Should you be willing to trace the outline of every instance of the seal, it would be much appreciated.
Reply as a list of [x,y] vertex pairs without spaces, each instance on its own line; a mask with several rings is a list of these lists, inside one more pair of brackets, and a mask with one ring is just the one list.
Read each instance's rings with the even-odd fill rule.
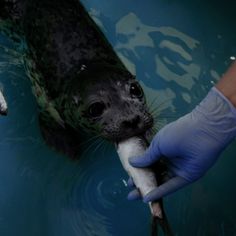
[[[14,40],[23,50],[23,56],[26,72],[32,83],[33,92],[39,106],[39,122],[43,137],[50,146],[71,157],[77,159],[80,155],[80,143],[90,135],[99,136],[115,143],[120,142],[134,136],[146,136],[153,125],[153,119],[148,109],[143,91],[135,76],[128,71],[120,60],[103,34],[89,16],[84,8],[78,0],[0,0],[0,30]],[[168,227],[168,222],[164,218],[165,222],[159,221],[166,235],[172,235]],[[157,168],[157,173],[162,174],[166,170],[162,168],[160,172]],[[158,176],[159,180],[164,176]],[[156,222],[153,227],[156,228]]]
[[148,110],[143,91],[135,77],[125,67],[103,34],[89,16],[84,8],[78,0],[0,0],[0,6],[1,30],[24,48],[24,64],[28,75],[32,83],[33,92],[38,102],[40,114],[39,121],[43,136],[49,145],[72,157],[78,156],[79,144],[85,135],[98,135],[113,142],[117,142],[133,136],[143,135],[153,126],[153,119]]

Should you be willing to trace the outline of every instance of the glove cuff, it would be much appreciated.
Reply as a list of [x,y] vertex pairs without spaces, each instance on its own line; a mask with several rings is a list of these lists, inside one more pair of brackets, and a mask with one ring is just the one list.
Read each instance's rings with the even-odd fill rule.
[[231,141],[232,139],[236,137],[236,109],[230,101],[215,87],[213,87],[199,105],[195,108],[193,112],[197,118],[201,120],[202,128],[206,130],[210,134],[221,143],[225,145]]
[[212,87],[211,92],[216,94],[216,96],[220,96],[228,105],[229,106],[231,111],[235,116],[236,119],[236,107],[234,107],[234,106],[229,99],[225,96],[224,95],[224,94],[215,87]]

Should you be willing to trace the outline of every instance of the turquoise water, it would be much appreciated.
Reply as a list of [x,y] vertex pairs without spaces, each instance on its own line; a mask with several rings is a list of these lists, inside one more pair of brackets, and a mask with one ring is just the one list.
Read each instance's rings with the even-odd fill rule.
[[[80,162],[74,162],[48,148],[44,143],[40,134],[37,118],[37,106],[19,56],[15,51],[15,47],[6,37],[0,35],[0,83],[4,88],[9,107],[9,116],[0,118],[0,236],[109,236],[144,236],[150,233],[150,217],[148,207],[141,202],[127,202],[126,197],[128,191],[126,184],[127,175],[122,169],[113,146],[100,140],[90,143]],[[93,18],[99,24],[116,51],[130,70],[136,74],[146,93],[149,103],[157,97],[153,104],[161,111],[159,121],[156,125],[160,127],[188,112],[200,101],[229,65],[236,53],[236,32],[234,12],[236,5],[231,1],[204,1],[156,0],[139,1],[123,0],[118,1],[92,0],[82,0]],[[203,179],[165,199],[166,212],[177,236],[231,236],[236,235],[236,193],[235,188],[236,176],[235,172],[236,164],[235,156],[236,146],[234,141],[227,149],[216,164]]]

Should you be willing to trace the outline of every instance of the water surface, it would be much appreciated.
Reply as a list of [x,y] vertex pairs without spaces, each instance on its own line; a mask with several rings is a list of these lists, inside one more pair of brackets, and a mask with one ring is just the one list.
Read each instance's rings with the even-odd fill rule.
[[[128,192],[126,185],[127,175],[122,169],[113,146],[99,140],[90,143],[80,162],[73,162],[49,148],[43,141],[38,124],[38,109],[31,91],[30,83],[25,74],[19,53],[16,52],[16,47],[4,36],[0,34],[0,82],[4,89],[9,105],[9,116],[0,118],[0,235],[5,236],[109,236],[143,236],[149,234],[150,219],[149,210],[143,202],[129,202],[125,199]],[[82,0],[91,15],[104,32],[118,54],[132,73],[136,74],[145,91],[149,104],[154,100],[152,107],[157,107],[161,112],[155,126],[160,127],[188,112],[204,97],[212,86],[217,82],[236,54],[236,32],[234,12],[236,5],[233,1],[203,1],[157,0],[138,1],[126,0],[115,1],[95,0]],[[236,193],[235,188],[236,146],[234,141],[221,156],[218,162],[203,179],[180,191],[165,198],[166,211],[177,235],[210,236],[236,236]]]

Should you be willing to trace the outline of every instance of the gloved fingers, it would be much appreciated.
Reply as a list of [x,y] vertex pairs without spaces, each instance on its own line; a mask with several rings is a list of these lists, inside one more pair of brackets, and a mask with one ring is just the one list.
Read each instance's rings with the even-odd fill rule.
[[142,156],[133,157],[129,158],[129,162],[132,166],[137,167],[147,167],[153,164],[154,163],[162,156],[157,145],[150,145],[150,146]]
[[148,202],[157,200],[178,190],[190,183],[190,182],[185,179],[184,178],[179,176],[175,176],[163,184],[159,186],[146,195],[144,196],[143,201],[147,203]]
[[[168,182],[169,180],[176,176],[177,175],[173,173],[169,170],[167,171],[164,173],[163,173],[161,177],[162,177],[161,180],[161,184]],[[159,180],[158,177],[157,180]]]
[[135,185],[132,178],[130,177],[127,182],[127,186],[131,188],[131,187],[135,187]]
[[[129,177],[128,181],[127,182],[127,186],[130,188],[136,188],[134,189],[128,194],[127,199],[130,200],[141,200],[142,198],[142,196],[140,192],[136,187],[135,185],[132,177]],[[172,177],[173,179],[174,174],[168,171],[164,176],[162,181],[166,182],[170,180]]]
[[135,189],[129,193],[127,197],[128,200],[140,200],[142,197],[140,191],[137,189]]

